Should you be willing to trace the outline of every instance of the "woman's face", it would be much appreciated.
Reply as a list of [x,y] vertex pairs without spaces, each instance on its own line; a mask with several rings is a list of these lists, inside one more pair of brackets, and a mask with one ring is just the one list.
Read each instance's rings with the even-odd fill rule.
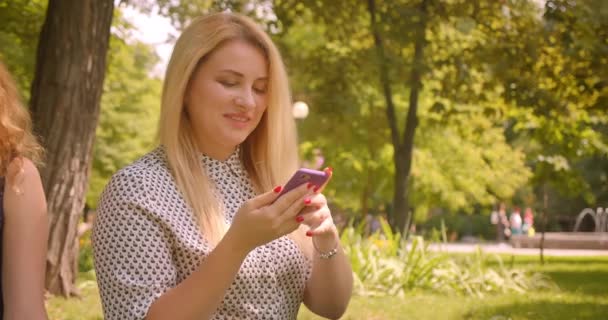
[[194,72],[185,96],[185,107],[196,137],[199,150],[211,157],[222,160],[228,157],[251,133],[257,126],[267,106],[268,68],[268,63],[261,49],[241,40],[231,40],[216,48]]

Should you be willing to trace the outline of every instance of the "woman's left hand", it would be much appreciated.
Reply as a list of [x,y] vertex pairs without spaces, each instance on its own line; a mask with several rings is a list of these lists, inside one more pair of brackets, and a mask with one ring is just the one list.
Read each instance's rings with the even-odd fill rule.
[[307,231],[306,236],[323,236],[335,233],[336,229],[331,214],[330,210],[328,207],[326,198],[323,194],[319,193],[310,197],[310,203],[297,215],[296,219],[299,219],[311,229]]
[[331,212],[328,206],[326,197],[321,193],[324,187],[331,178],[333,173],[331,168],[323,169],[330,177],[324,185],[316,191],[314,195],[310,197],[310,201],[302,211],[297,215],[296,219],[297,219],[310,228],[305,235],[315,238],[315,243],[318,243],[320,247],[324,247],[321,242],[329,242],[330,245],[335,245],[335,240],[338,233],[332,218]]

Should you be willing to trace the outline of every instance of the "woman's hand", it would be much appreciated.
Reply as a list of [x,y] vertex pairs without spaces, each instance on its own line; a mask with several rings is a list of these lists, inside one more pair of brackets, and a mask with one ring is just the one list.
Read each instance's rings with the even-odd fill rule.
[[237,249],[247,252],[252,250],[256,247],[267,243],[292,232],[298,228],[301,222],[295,217],[306,205],[312,203],[311,196],[313,196],[313,191],[309,189],[307,185],[302,185],[297,188],[283,195],[277,199],[282,187],[277,187],[273,190],[246,201],[235,215],[233,222],[226,236],[231,236]]
[[331,168],[327,168],[323,170],[331,177],[327,181],[324,186],[315,191],[315,194],[310,198],[311,200],[306,206],[296,217],[296,221],[300,222],[310,227],[306,234],[306,235],[313,238],[315,245],[320,251],[325,252],[332,250],[336,247],[338,239],[338,232],[332,218],[331,212],[328,206],[326,197],[320,193],[331,178],[333,173]]

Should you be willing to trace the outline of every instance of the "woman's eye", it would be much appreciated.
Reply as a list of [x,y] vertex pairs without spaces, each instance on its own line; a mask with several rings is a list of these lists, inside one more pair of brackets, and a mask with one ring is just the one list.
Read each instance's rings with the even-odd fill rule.
[[257,88],[255,87],[252,89],[257,93],[261,94],[266,93],[267,89],[266,87]]
[[219,81],[220,83],[221,84],[226,87],[233,87],[237,85],[238,84],[237,82],[225,81]]

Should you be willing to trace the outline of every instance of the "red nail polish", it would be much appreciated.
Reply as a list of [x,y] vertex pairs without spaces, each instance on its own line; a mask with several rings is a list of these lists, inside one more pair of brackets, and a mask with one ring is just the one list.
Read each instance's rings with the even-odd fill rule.
[[313,232],[311,231],[307,231],[306,234],[306,236],[312,237],[313,236]]
[[297,222],[301,222],[305,219],[301,216],[296,216],[296,220]]
[[313,184],[309,182],[307,185],[307,189],[310,189],[313,185]]
[[277,193],[281,192],[282,188],[282,186],[278,186],[276,187],[272,190],[276,193]]
[[315,187],[313,190],[313,192],[315,192],[316,193],[319,189],[319,187]]
[[311,199],[309,198],[308,198],[304,200],[304,203],[307,205],[311,203]]
[[326,168],[331,172],[333,172],[333,168],[330,166]]

